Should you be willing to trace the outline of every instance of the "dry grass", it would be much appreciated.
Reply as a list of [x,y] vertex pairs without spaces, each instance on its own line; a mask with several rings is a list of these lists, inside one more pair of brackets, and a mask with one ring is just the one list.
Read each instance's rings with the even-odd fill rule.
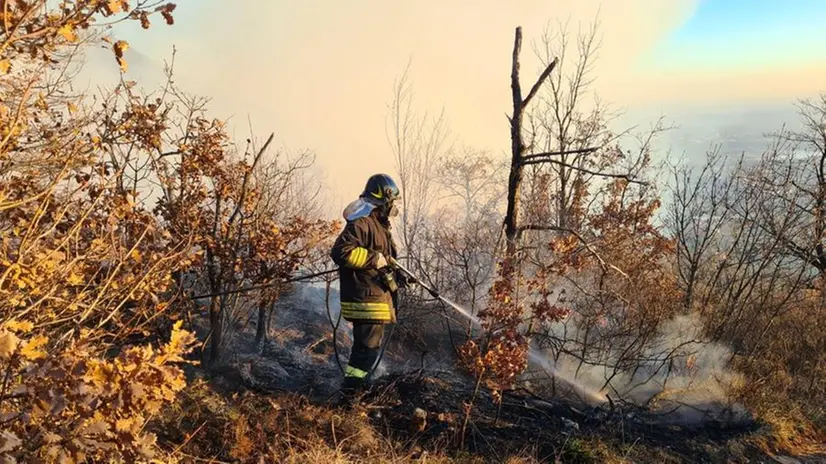
[[820,455],[826,453],[826,434],[813,425],[804,415],[794,410],[781,411],[777,409],[771,409],[759,414],[758,418],[771,427],[771,433],[755,438],[753,443],[769,455],[780,454],[785,454],[797,456],[805,456]]
[[733,462],[742,462],[751,451],[773,455],[807,456],[823,452],[823,435],[799,414],[781,413],[776,409],[763,412],[758,418],[771,426],[770,432],[717,443],[698,441],[682,451],[643,441],[620,441],[610,436],[584,434],[563,439],[550,450],[538,443],[512,448],[515,452],[494,457],[438,444],[429,444],[412,436],[407,438],[386,431],[372,422],[364,408],[348,410],[314,404],[300,394],[267,395],[250,393],[230,394],[216,391],[206,381],[193,381],[180,396],[180,400],[152,425],[152,431],[158,434],[160,446],[165,450],[169,462],[210,462],[361,463],[472,463],[503,462],[509,464],[532,464],[540,462],[587,463],[682,462],[695,452],[702,452],[712,459],[734,458]]
[[[299,395],[268,396],[250,393],[227,395],[214,391],[206,381],[195,381],[180,395],[180,401],[155,422],[153,428],[159,437],[159,444],[167,453],[168,461],[197,462],[202,459],[218,462],[230,462],[341,463],[385,463],[390,464],[423,463],[489,463],[488,457],[461,452],[424,451],[414,443],[403,443],[383,437],[371,423],[366,410],[358,408],[349,411],[316,405]],[[504,458],[508,464],[533,464],[541,461],[529,452]]]

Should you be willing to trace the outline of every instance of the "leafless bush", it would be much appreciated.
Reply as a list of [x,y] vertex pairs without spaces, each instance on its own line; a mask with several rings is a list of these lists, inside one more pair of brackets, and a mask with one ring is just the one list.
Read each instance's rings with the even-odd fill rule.
[[706,164],[696,172],[684,167],[675,169],[674,202],[670,209],[670,225],[678,241],[678,272],[685,297],[685,309],[701,314],[709,336],[732,347],[731,364],[747,374],[748,380],[742,391],[745,400],[764,411],[775,407],[760,399],[770,391],[774,400],[785,399],[821,421],[823,416],[823,347],[826,341],[820,326],[823,313],[821,265],[823,166],[823,101],[806,100],[800,106],[804,130],[800,132],[783,130],[773,136],[766,152],[761,157],[726,164],[720,151],[710,153]]

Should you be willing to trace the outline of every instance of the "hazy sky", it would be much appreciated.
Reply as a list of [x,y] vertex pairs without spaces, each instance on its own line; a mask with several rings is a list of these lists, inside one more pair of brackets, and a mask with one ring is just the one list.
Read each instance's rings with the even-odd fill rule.
[[[724,106],[748,108],[753,105],[788,105],[796,98],[826,90],[826,27],[826,0],[518,0],[421,0],[413,1],[359,0],[348,1],[180,0],[174,28],[159,24],[147,33],[133,27],[120,32],[142,56],[132,70],[148,85],[175,44],[178,50],[177,81],[187,90],[213,97],[212,109],[218,117],[231,117],[238,125],[237,137],[245,137],[248,116],[261,137],[274,130],[281,145],[291,150],[314,149],[339,206],[357,195],[368,175],[382,170],[393,174],[393,162],[385,134],[385,121],[395,79],[412,57],[412,78],[419,109],[436,113],[444,106],[455,140],[463,144],[504,154],[508,147],[509,72],[514,27],[523,26],[523,86],[531,85],[540,68],[531,48],[546,26],[568,21],[573,31],[599,17],[602,42],[594,85],[602,97],[637,115],[690,115],[687,109]],[[96,82],[114,78],[115,74],[95,71]]]

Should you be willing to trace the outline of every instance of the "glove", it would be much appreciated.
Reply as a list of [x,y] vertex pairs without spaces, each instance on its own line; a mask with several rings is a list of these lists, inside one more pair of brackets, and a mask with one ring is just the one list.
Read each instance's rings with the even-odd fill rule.
[[418,283],[418,280],[412,277],[401,271],[396,271],[396,280],[401,287],[407,288]]
[[387,266],[388,264],[387,260],[386,259],[382,253],[377,253],[376,258],[376,267],[377,269],[381,269]]

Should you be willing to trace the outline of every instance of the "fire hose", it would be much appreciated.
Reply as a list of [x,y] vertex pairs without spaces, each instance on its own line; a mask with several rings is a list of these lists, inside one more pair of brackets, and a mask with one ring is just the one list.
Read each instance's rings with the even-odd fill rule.
[[208,294],[197,295],[190,298],[193,300],[217,297],[263,289],[280,285],[307,280],[337,272],[339,268],[335,268],[306,275],[303,275],[259,285]]
[[[332,269],[305,275],[303,275],[264,284],[220,292],[191,296],[192,300],[217,297],[263,289],[279,285],[303,281],[330,274],[338,271],[337,267]],[[421,281],[413,272],[393,258],[389,258],[389,267],[400,270],[417,284],[429,293],[432,297],[440,300],[450,305],[452,304],[445,300],[435,289]],[[383,357],[395,329],[395,323],[383,343],[378,356],[372,367],[368,372],[367,378],[370,379],[379,365]],[[333,323],[332,317],[329,317],[334,332],[333,335],[334,347],[338,361],[337,345],[335,339],[335,333],[338,328],[338,322]],[[340,363],[338,368],[342,370]]]
[[[424,283],[411,271],[392,257],[388,259],[389,265],[401,271],[429,293],[434,298],[445,301],[436,290]],[[381,348],[378,357],[368,372],[366,379],[371,379],[377,367],[379,366],[388,345],[395,329],[395,323],[390,329],[390,331]]]

